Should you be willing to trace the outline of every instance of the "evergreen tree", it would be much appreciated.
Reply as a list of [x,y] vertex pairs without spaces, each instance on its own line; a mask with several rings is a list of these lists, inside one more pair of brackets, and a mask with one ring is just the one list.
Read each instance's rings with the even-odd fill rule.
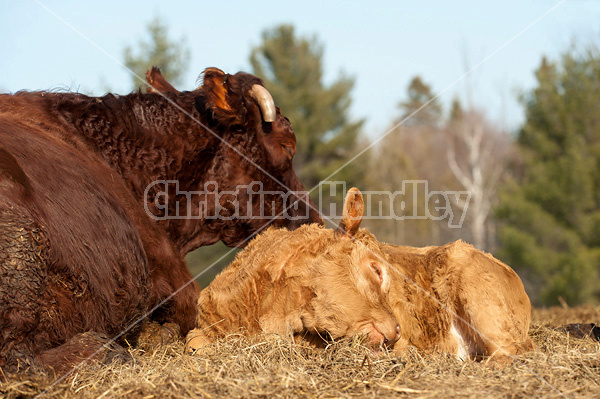
[[[443,226],[447,221],[436,221],[426,218],[427,212],[435,213],[433,201],[428,201],[427,190],[439,190],[448,188],[448,183],[454,181],[446,162],[445,131],[440,127],[441,107],[434,101],[424,106],[433,96],[431,89],[420,77],[414,77],[407,88],[404,101],[399,103],[400,114],[391,124],[392,131],[378,143],[377,147],[372,150],[374,154],[365,180],[365,189],[399,192],[405,190],[403,194],[396,196],[393,200],[395,216],[405,218],[401,220],[388,219],[365,220],[364,224],[376,232],[380,240],[398,244],[420,246],[441,244],[451,240]],[[371,207],[379,208],[381,204],[374,202]],[[411,180],[422,180],[419,184],[410,183]],[[414,114],[400,125],[397,123]],[[382,208],[387,209],[389,205],[385,203]],[[374,214],[378,214],[377,209],[373,209]],[[425,180],[428,186],[425,190]]]
[[[149,41],[141,41],[136,45],[137,53],[130,45],[123,50],[124,64],[139,77],[144,78],[145,72],[153,66],[160,67],[163,75],[168,81],[174,85],[181,83],[181,78],[186,71],[188,66],[190,56],[190,52],[184,39],[178,42],[174,41],[169,38],[167,26],[162,21],[157,17],[148,23],[146,27],[149,37]],[[132,75],[132,87],[135,89],[144,83],[137,77]]]
[[464,111],[462,106],[458,97],[454,97],[454,98],[451,105],[450,113],[448,123],[450,125],[454,123],[459,122],[463,119],[464,115]]
[[526,109],[526,121],[518,136],[518,142],[522,155],[522,164],[515,167],[515,179],[505,188],[497,215],[507,224],[499,231],[502,247],[499,256],[514,267],[521,270],[539,292],[533,298],[537,303],[556,304],[561,296],[571,305],[598,300],[599,291],[597,277],[600,270],[600,116],[598,109],[600,94],[600,57],[597,51],[591,50],[582,54],[572,51],[563,55],[558,63],[552,63],[544,58],[536,73],[537,87],[523,99]]
[[[328,86],[323,81],[323,47],[315,38],[297,37],[292,25],[281,25],[263,32],[261,44],[252,50],[250,60],[254,74],[262,78],[273,97],[276,104],[291,121],[296,135],[298,151],[295,156],[294,165],[302,182],[308,191],[339,168],[356,153],[357,140],[363,121],[351,121],[349,115],[351,100],[350,94],[354,83],[353,79],[342,76]],[[333,176],[331,180],[346,181],[349,187],[359,184],[365,159],[351,163]]]
[[407,93],[408,97],[406,101],[400,103],[399,107],[402,112],[399,122],[405,119],[404,126],[422,126],[427,125],[436,126],[440,123],[442,114],[442,108],[438,101],[434,100],[426,106],[423,106],[434,97],[430,86],[425,83],[419,76],[415,76],[411,81],[408,87]]

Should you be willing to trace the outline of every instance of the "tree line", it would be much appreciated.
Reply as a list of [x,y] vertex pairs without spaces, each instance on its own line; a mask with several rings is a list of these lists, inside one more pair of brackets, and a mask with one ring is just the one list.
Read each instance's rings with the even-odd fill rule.
[[[381,219],[364,221],[380,240],[397,244],[418,246],[437,245],[461,239],[495,255],[515,269],[523,280],[535,305],[592,303],[600,300],[600,289],[596,283],[600,269],[600,75],[600,54],[598,48],[569,48],[556,60],[542,59],[536,73],[535,87],[519,98],[527,116],[516,132],[504,131],[486,117],[485,109],[455,99],[446,111],[422,76],[416,76],[411,79],[404,94],[400,94],[397,115],[391,119],[388,134],[375,143],[363,130],[364,121],[350,117],[354,78],[342,74],[330,84],[324,83],[323,46],[317,38],[299,36],[292,25],[281,25],[263,31],[260,44],[251,49],[249,59],[252,73],[262,78],[283,113],[292,121],[299,148],[293,164],[307,190],[314,188],[324,179],[347,182],[347,187],[356,186],[364,191],[401,190],[405,181],[427,181],[427,188],[407,185],[400,204],[383,197],[371,205],[374,214],[386,209],[405,217],[401,220]],[[167,28],[158,18],[147,25],[149,40],[125,48],[123,56],[126,66],[140,76],[151,65],[160,66],[167,77],[177,85],[188,66],[190,52],[184,41],[170,39]],[[203,286],[235,255],[222,245],[199,248],[187,259],[193,272],[199,273],[215,262],[219,264],[198,278]],[[445,220],[417,217],[439,213],[441,197],[428,199],[427,191],[470,192],[469,198],[457,196],[445,198],[456,216],[467,206],[462,228],[454,228]],[[133,88],[140,85],[137,78],[132,78]],[[358,159],[343,166],[359,153]]]

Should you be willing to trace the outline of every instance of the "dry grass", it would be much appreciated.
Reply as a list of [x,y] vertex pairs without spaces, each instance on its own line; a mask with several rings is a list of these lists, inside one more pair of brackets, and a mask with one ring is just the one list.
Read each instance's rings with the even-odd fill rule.
[[521,356],[505,370],[494,370],[475,362],[459,362],[447,356],[439,355],[421,356],[415,352],[403,357],[388,353],[376,355],[356,341],[335,343],[325,350],[303,347],[273,336],[252,338],[234,337],[209,347],[201,354],[194,357],[182,355],[183,342],[157,347],[152,351],[130,350],[133,360],[107,365],[87,364],[65,379],[53,385],[54,377],[47,375],[17,375],[0,385],[0,395],[6,397],[31,397],[37,395],[54,398],[102,398],[125,397],[129,398],[248,397],[282,398],[289,397],[478,397],[494,398],[518,397],[600,397],[600,343],[590,340],[581,340],[553,330],[548,327],[573,322],[600,322],[600,307],[566,309],[558,308],[535,310],[530,334],[537,346],[536,350]]

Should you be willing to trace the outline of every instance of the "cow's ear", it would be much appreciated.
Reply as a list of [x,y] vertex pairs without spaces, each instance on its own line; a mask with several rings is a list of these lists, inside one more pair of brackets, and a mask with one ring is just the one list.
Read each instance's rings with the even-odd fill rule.
[[166,93],[171,92],[178,93],[179,91],[174,88],[166,79],[162,74],[158,67],[152,67],[150,70],[146,71],[146,81],[148,85],[147,90],[148,93]]
[[205,95],[205,102],[204,107],[212,112],[212,116],[216,119],[225,124],[242,123],[245,115],[240,115],[240,110],[236,110],[232,105],[235,101],[231,96],[228,86],[228,74],[217,68],[211,67],[204,70],[203,75],[201,88]]
[[351,236],[352,236],[358,231],[364,212],[364,204],[362,194],[357,188],[353,187],[347,193],[344,204],[342,220],[340,226],[341,230]]

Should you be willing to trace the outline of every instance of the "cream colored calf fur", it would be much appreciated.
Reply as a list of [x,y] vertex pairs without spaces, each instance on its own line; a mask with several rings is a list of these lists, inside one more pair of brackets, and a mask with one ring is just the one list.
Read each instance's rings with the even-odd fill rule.
[[400,352],[404,352],[409,344],[423,351],[440,351],[453,354],[460,359],[484,359],[494,365],[501,366],[509,364],[517,353],[532,349],[533,345],[528,335],[530,321],[531,305],[520,278],[510,267],[491,256],[459,240],[443,246],[418,248],[383,244],[382,249],[390,261],[392,278],[390,294],[390,304],[401,327],[402,335],[394,348]]
[[370,233],[358,227],[364,209],[360,192],[356,189],[350,189],[346,198],[344,217],[341,230],[335,231],[316,224],[305,225],[294,231],[271,228],[254,239],[236,258],[200,295],[198,303],[197,328],[188,333],[186,349],[192,352],[220,337],[235,333],[252,335],[260,333],[274,333],[305,340],[315,345],[321,337],[343,338],[358,335],[367,335],[367,343],[375,347],[382,345],[392,346],[399,337],[399,328],[388,302],[388,294],[390,287],[390,273],[379,243]]

